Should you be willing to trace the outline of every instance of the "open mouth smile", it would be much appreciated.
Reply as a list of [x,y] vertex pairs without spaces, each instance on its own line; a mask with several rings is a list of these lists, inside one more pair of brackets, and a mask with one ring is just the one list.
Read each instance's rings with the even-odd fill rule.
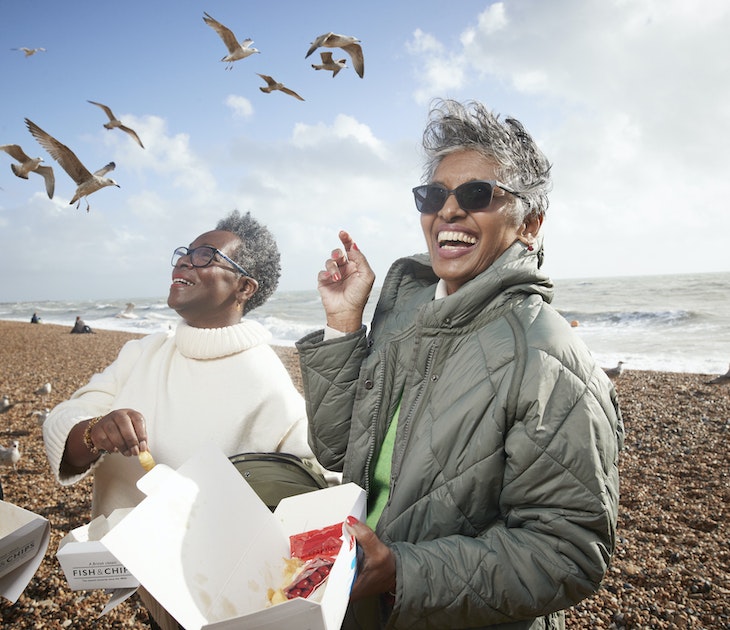
[[440,248],[445,249],[458,249],[469,248],[477,243],[477,238],[469,234],[459,231],[442,231],[438,233],[437,241]]

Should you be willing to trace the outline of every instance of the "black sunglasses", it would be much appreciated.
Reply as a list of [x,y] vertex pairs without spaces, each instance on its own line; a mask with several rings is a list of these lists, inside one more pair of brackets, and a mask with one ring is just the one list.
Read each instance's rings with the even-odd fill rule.
[[441,210],[452,193],[455,197],[462,210],[472,211],[487,210],[492,201],[494,188],[499,188],[516,197],[523,199],[525,198],[496,180],[468,181],[452,190],[450,190],[439,184],[430,184],[418,186],[412,189],[418,211],[425,214],[432,214]]

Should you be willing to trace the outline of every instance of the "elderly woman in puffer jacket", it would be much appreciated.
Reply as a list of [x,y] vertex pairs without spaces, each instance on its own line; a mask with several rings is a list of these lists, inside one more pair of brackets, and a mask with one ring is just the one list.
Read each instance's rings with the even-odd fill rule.
[[597,591],[614,551],[618,503],[618,457],[623,441],[623,425],[613,386],[564,318],[551,307],[552,284],[541,268],[543,252],[540,230],[548,203],[550,164],[518,120],[496,116],[478,102],[437,101],[424,134],[427,184],[413,189],[429,254],[398,259],[388,271],[368,333],[361,319],[375,278],[366,258],[346,231],[339,234],[343,247],[333,252],[317,279],[328,325],[297,342],[310,422],[309,442],[320,462],[368,491],[368,523],[347,519],[364,555],[351,594],[344,628],[564,628],[564,609]]

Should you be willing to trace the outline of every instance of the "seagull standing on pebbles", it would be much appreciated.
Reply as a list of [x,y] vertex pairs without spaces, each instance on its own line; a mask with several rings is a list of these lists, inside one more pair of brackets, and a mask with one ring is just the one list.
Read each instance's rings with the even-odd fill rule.
[[3,395],[0,399],[0,413],[7,411],[12,405],[10,402],[9,398],[7,395]]
[[53,198],[55,186],[55,179],[52,167],[41,165],[43,158],[31,158],[27,156],[21,147],[16,144],[0,145],[0,150],[3,150],[21,164],[11,164],[11,170],[18,178],[28,179],[29,172],[34,172],[40,175],[44,178],[47,193],[49,198]]
[[50,408],[46,408],[42,410],[36,410],[32,411],[31,416],[36,418],[37,424],[42,427],[50,412]]
[[144,145],[135,131],[121,123],[121,121],[117,119],[110,108],[103,104],[89,100],[88,102],[101,108],[106,114],[109,120],[109,121],[102,126],[109,130],[117,128],[128,134],[138,143],[140,147],[144,148]]
[[26,58],[31,56],[38,52],[45,52],[46,50],[47,49],[41,47],[37,48],[33,48],[22,47],[18,48],[13,48],[13,50],[18,50],[24,52]]
[[315,70],[321,70],[332,71],[332,77],[334,78],[340,70],[346,68],[346,59],[333,60],[332,52],[327,52],[320,52],[322,64],[311,64]]
[[87,208],[87,214],[90,208],[87,196],[107,186],[119,186],[113,179],[103,177],[115,168],[115,163],[111,162],[92,174],[69,148],[44,131],[29,119],[25,118],[26,124],[30,132],[36,139],[61,166],[77,184],[77,190],[68,205],[76,204],[78,209],[82,198],[86,198]]
[[39,388],[35,390],[35,394],[42,397],[43,398],[51,393],[52,389],[51,383],[49,381]]
[[301,101],[305,100],[298,94],[292,90],[284,86],[284,84],[275,80],[270,76],[257,73],[260,77],[266,81],[267,85],[266,87],[260,87],[261,92],[270,93],[277,90],[294,97]]
[[248,38],[239,43],[233,32],[228,28],[204,12],[204,21],[216,31],[224,43],[229,53],[220,60],[227,63],[226,70],[232,69],[234,62],[247,57],[255,53],[260,53],[259,50],[251,46],[253,40]]
[[364,59],[360,40],[354,37],[350,36],[341,35],[330,32],[319,36],[312,43],[305,57],[309,57],[318,47],[336,48],[340,48],[349,54],[354,68],[358,75],[363,79],[364,73]]
[[730,382],[730,367],[726,373],[715,378],[707,382],[706,384],[719,384],[723,383]]
[[12,465],[13,469],[17,472],[17,464],[20,460],[21,454],[19,451],[19,443],[17,440],[13,440],[8,448],[7,447],[0,445],[0,464],[7,466]]
[[603,368],[605,373],[611,378],[616,378],[620,377],[623,371],[623,367],[624,361],[619,361],[616,367],[612,368]]

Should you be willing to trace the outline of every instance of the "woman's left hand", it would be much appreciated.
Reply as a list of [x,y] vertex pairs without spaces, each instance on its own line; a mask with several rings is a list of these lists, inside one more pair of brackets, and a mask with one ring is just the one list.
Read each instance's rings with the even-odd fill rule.
[[358,567],[358,573],[351,591],[350,600],[355,601],[370,596],[389,592],[394,593],[396,584],[396,567],[395,556],[388,546],[381,542],[372,529],[365,524],[351,516],[346,519],[345,525],[349,533],[353,535],[363,551],[363,557]]

